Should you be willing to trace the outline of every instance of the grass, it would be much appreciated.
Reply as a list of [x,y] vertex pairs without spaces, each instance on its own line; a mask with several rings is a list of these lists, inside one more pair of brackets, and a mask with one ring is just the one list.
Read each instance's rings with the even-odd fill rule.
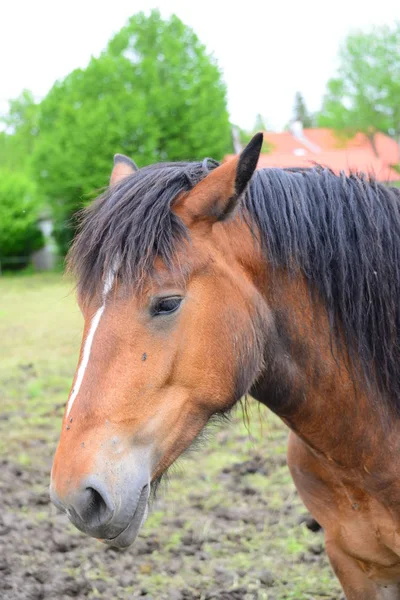
[[[249,402],[250,427],[248,431],[239,411],[230,425],[213,433],[201,449],[183,459],[173,471],[166,489],[151,513],[142,534],[142,540],[154,540],[158,543],[150,554],[123,555],[134,574],[134,587],[126,584],[115,597],[107,593],[107,586],[116,584],[117,576],[112,563],[103,561],[104,554],[100,550],[86,572],[93,583],[91,598],[134,598],[133,590],[144,589],[155,599],[167,590],[202,590],[202,594],[216,586],[227,591],[239,585],[248,591],[248,597],[269,600],[293,599],[300,600],[339,598],[340,592],[324,554],[316,556],[311,548],[322,541],[322,534],[314,534],[298,524],[299,515],[305,512],[292,484],[284,459],[288,431],[272,413]],[[1,344],[0,383],[0,458],[5,457],[27,470],[48,472],[56,444],[62,415],[77,360],[81,336],[82,320],[68,279],[55,274],[0,278],[0,336]],[[235,475],[235,466],[256,456],[268,456],[269,474],[253,473]],[[265,569],[273,574],[274,584],[269,587],[260,582]],[[46,512],[42,510],[31,513],[30,518],[38,523],[46,519]],[[185,541],[188,535],[200,549],[191,554]],[[77,573],[77,568],[65,565],[66,572]],[[174,570],[171,566],[179,559],[180,567]],[[102,593],[99,582],[108,583]],[[68,528],[72,535],[81,535]]]
[[57,275],[37,275],[20,277],[0,277],[0,333],[2,357],[0,367],[0,396],[2,411],[7,413],[8,419],[1,424],[0,451],[12,456],[25,456],[21,451],[21,443],[25,449],[31,447],[35,440],[54,441],[58,421],[69,389],[77,358],[81,333],[82,320],[74,299],[72,282]]

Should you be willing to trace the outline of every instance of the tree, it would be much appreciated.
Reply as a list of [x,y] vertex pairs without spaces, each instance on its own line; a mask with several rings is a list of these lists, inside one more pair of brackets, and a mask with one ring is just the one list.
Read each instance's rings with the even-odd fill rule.
[[0,119],[5,128],[0,134],[0,259],[14,258],[26,258],[26,263],[11,263],[11,266],[23,266],[27,263],[32,252],[41,248],[44,244],[43,236],[37,225],[37,218],[43,205],[31,169],[31,159],[38,132],[38,105],[35,101],[30,91],[24,90],[18,98],[10,101],[8,114]]
[[11,136],[4,131],[0,131],[0,164],[3,168],[6,167],[10,167],[12,162],[11,144],[11,140],[12,136]]
[[226,88],[214,59],[208,55],[204,46],[199,40],[191,28],[185,26],[175,14],[168,20],[163,20],[158,10],[153,10],[148,18],[143,12],[131,17],[127,25],[110,41],[106,52],[115,57],[123,56],[130,61],[132,70],[131,81],[145,98],[148,114],[156,124],[157,140],[156,152],[158,160],[196,160],[205,154],[221,159],[226,152],[231,150],[231,136],[229,120],[226,105]]
[[400,141],[400,22],[396,22],[393,26],[376,27],[368,32],[359,32],[349,35],[340,50],[339,56],[340,64],[337,76],[329,81],[319,120],[319,126],[328,126],[351,135],[358,131],[364,132],[370,139],[374,148],[374,134],[379,131],[394,135]]
[[0,133],[0,164],[8,169],[20,171],[22,167],[29,169],[30,162],[33,150],[38,133],[38,128],[39,106],[35,101],[32,93],[28,90],[24,90],[19,97],[10,101],[8,114],[0,119],[6,130]]
[[255,134],[262,131],[266,131],[268,128],[264,118],[259,112],[256,116],[256,117],[253,129],[254,134]]
[[44,243],[43,237],[37,226],[37,219],[39,215],[40,206],[35,185],[29,177],[22,173],[12,172],[4,170],[0,172],[0,259],[11,257],[29,257],[32,252],[41,248]]
[[144,97],[138,93],[133,96],[129,85],[130,65],[123,57],[119,58],[104,55],[97,59],[92,59],[85,70],[77,69],[60,82],[56,83],[41,104],[39,123],[40,132],[35,148],[33,161],[41,188],[52,211],[54,222],[54,235],[62,252],[66,252],[74,230],[73,215],[84,203],[89,201],[108,181],[114,153],[140,154],[143,163],[151,162],[155,154],[155,125],[148,116]]
[[314,126],[314,117],[309,113],[305,103],[305,100],[300,92],[296,92],[293,111],[293,121],[300,121],[305,128],[310,128]]
[[132,17],[126,26],[111,40],[103,53],[97,58],[92,58],[87,68],[75,70],[62,81],[56,83],[40,106],[39,134],[34,153],[35,171],[40,174],[40,185],[49,200],[55,217],[55,236],[64,251],[73,235],[73,227],[68,226],[73,215],[82,204],[90,199],[95,191],[107,184],[113,154],[119,152],[129,155],[141,166],[154,162],[169,160],[192,160],[210,156],[220,159],[232,148],[231,134],[226,105],[226,89],[217,66],[191,29],[184,25],[175,15],[164,21],[157,10],[147,16],[141,13]]

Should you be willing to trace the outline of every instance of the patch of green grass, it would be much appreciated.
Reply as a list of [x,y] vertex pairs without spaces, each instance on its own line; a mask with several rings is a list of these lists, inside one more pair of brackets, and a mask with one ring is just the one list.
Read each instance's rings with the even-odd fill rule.
[[[71,281],[56,274],[17,277],[0,277],[1,312],[0,317],[0,336],[2,347],[2,356],[0,364],[0,401],[2,409],[2,419],[0,423],[0,453],[6,453],[8,457],[15,456],[18,463],[28,465],[26,454],[34,461],[35,441],[44,437],[49,443],[48,459],[55,443],[64,404],[67,397],[77,358],[82,322],[75,300]],[[21,443],[25,448],[24,453],[20,452]]]
[[22,466],[30,466],[32,462],[30,456],[25,452],[21,452],[17,455],[16,462]]

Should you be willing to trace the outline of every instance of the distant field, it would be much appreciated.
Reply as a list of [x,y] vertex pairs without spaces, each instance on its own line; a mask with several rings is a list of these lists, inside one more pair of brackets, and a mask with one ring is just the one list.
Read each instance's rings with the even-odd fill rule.
[[50,468],[64,406],[75,367],[79,348],[82,322],[72,292],[72,283],[56,274],[0,278],[0,466],[0,597],[8,600],[81,598],[169,600],[247,599],[274,600],[338,600],[341,595],[322,548],[322,533],[312,533],[298,521],[305,512],[291,482],[285,459],[287,431],[274,416],[250,402],[250,431],[245,427],[239,410],[231,424],[210,432],[210,438],[203,448],[181,460],[171,476],[168,487],[163,489],[136,544],[126,551],[114,551],[78,532],[48,504],[47,489]]

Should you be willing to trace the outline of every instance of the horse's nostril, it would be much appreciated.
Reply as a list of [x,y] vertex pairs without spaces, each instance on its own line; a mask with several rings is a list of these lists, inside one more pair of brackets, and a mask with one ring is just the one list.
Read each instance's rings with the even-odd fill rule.
[[100,493],[94,488],[88,487],[87,490],[91,495],[90,503],[88,507],[88,512],[89,518],[92,514],[93,519],[97,519],[99,525],[103,524],[109,520],[110,514],[112,512],[104,499]]
[[72,509],[79,517],[82,522],[88,527],[97,527],[105,525],[112,519],[114,512],[114,508],[113,504],[109,498],[108,494],[101,484],[93,486],[93,484],[86,487],[76,495],[72,504]]
[[117,547],[126,547],[132,543],[146,518],[150,487],[149,480],[149,473],[147,469],[139,470],[132,476],[127,469],[132,467],[130,461],[117,482],[107,471],[102,477],[97,473],[81,478],[78,486],[59,497],[55,485],[51,484],[50,492],[52,501],[60,508],[67,513],[69,519],[78,529],[91,536],[105,541]]

